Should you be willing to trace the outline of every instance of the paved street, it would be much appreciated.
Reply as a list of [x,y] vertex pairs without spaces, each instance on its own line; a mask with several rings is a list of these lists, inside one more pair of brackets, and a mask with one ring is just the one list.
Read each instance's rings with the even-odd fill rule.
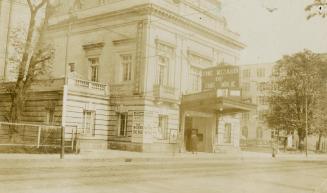
[[112,160],[104,158],[88,159],[72,159],[68,156],[64,161],[53,157],[41,159],[17,159],[9,158],[0,160],[0,193],[18,193],[22,192],[27,193],[79,193],[83,192],[100,193],[153,193],[157,192],[170,193],[211,193],[216,193],[220,192],[227,193],[248,193],[267,192],[290,193],[314,192],[324,183],[327,176],[327,162],[321,159],[313,160],[301,160],[281,158],[277,159],[272,159],[268,157],[258,157],[258,159],[246,157],[242,157],[238,159],[230,157],[225,159],[222,155],[220,159],[212,159],[190,155],[181,159],[177,158],[173,159],[144,160],[134,161],[133,159],[126,162],[121,160]]

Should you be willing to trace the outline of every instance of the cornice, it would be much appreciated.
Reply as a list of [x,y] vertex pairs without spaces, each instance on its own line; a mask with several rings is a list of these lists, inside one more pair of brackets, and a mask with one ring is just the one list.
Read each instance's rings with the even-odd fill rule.
[[228,43],[230,43],[237,47],[241,49],[245,48],[245,44],[241,43],[241,42],[223,34],[215,31],[188,19],[187,18],[182,16],[167,9],[154,4],[146,4],[144,5],[135,7],[134,10],[141,13],[145,13],[149,14],[156,15],[173,20],[173,21],[182,23],[187,26],[195,29],[205,33],[214,37],[222,40]]
[[[240,49],[246,48],[244,44],[237,40],[227,35],[218,32],[208,28],[176,13],[160,6],[153,4],[143,4],[121,10],[113,11],[106,13],[93,16],[84,18],[80,18],[74,22],[75,25],[80,24],[86,22],[90,22],[95,21],[99,22],[99,20],[111,17],[118,17],[132,13],[138,15],[156,15],[163,18],[171,20],[177,23],[181,23],[186,26],[207,34],[212,37],[223,41],[232,45]],[[49,29],[51,30],[59,28],[65,28],[70,24],[67,20],[62,22],[58,22],[57,24],[51,25]],[[146,19],[149,23],[154,22],[148,19]]]
[[134,38],[125,38],[127,39],[122,39],[114,40],[112,41],[114,45],[115,45],[118,46],[116,45],[128,44],[136,41],[136,39]]
[[213,14],[205,10],[200,8],[192,3],[188,2],[190,1],[183,0],[179,0],[181,1],[187,6],[192,8],[193,9],[194,9],[209,17],[213,19],[220,20],[222,22],[224,22],[224,20],[220,17]]

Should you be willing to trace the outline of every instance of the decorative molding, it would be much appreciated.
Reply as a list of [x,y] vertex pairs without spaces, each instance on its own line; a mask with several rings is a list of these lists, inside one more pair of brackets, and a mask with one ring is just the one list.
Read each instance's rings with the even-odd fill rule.
[[87,50],[96,49],[102,49],[104,46],[104,42],[98,42],[100,43],[95,43],[83,45],[83,49],[87,51]]
[[128,38],[124,39],[114,40],[112,41],[115,46],[123,44],[128,44],[136,41],[136,39],[134,38]]
[[[139,11],[143,10],[143,12],[148,13],[155,14],[175,21],[176,22],[180,22],[188,26],[206,33],[222,40],[235,46],[239,48],[245,48],[245,45],[232,37],[229,36],[211,29],[195,22],[189,19],[160,6],[152,4],[147,4],[134,9]],[[226,29],[226,33],[233,34],[233,36],[238,36],[237,34],[230,31],[230,30]]]
[[176,48],[176,45],[172,43],[165,41],[162,40],[157,38],[156,40],[155,38],[155,43],[158,44],[162,44],[166,46],[170,47],[174,49]]
[[[134,13],[139,14],[154,14],[165,18],[170,19],[176,22],[179,22],[189,27],[211,36],[214,38],[219,39],[240,49],[246,48],[246,45],[239,41],[235,39],[237,34],[227,29],[225,30],[227,34],[222,33],[209,28],[195,22],[172,11],[154,4],[141,4],[143,5],[138,5],[127,9],[114,11],[107,13],[100,14],[85,18],[80,18],[80,21],[75,21],[75,25],[87,22],[98,21],[105,18],[112,17],[118,17],[129,14]],[[59,23],[51,25],[49,29],[53,30],[57,28],[64,28],[68,26],[68,22],[59,22]]]
[[96,57],[101,55],[102,49],[104,47],[104,43],[102,42],[98,43],[87,44],[83,45],[83,48],[87,57]]
[[199,53],[191,50],[187,50],[187,55],[193,55],[207,60],[211,62],[213,61],[213,58]]

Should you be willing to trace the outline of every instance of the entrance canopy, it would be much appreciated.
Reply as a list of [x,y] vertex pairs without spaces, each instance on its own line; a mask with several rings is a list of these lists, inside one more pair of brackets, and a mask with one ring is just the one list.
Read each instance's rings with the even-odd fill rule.
[[241,101],[241,96],[221,95],[221,90],[217,89],[218,90],[213,90],[196,93],[187,95],[184,95],[182,98],[181,106],[184,111],[193,111],[213,113],[222,111],[225,113],[239,113],[244,112],[251,111],[256,109],[256,105],[251,103]]

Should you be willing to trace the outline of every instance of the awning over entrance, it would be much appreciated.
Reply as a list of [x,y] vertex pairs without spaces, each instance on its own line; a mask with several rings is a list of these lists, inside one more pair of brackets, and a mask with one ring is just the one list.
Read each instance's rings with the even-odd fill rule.
[[213,113],[217,112],[222,111],[225,113],[237,113],[249,111],[254,110],[256,109],[256,105],[251,103],[245,102],[243,102],[239,96],[221,96],[218,90],[211,90],[209,91],[203,91],[203,92],[186,95],[185,94],[182,98],[181,106],[184,111],[191,111],[206,112]]

